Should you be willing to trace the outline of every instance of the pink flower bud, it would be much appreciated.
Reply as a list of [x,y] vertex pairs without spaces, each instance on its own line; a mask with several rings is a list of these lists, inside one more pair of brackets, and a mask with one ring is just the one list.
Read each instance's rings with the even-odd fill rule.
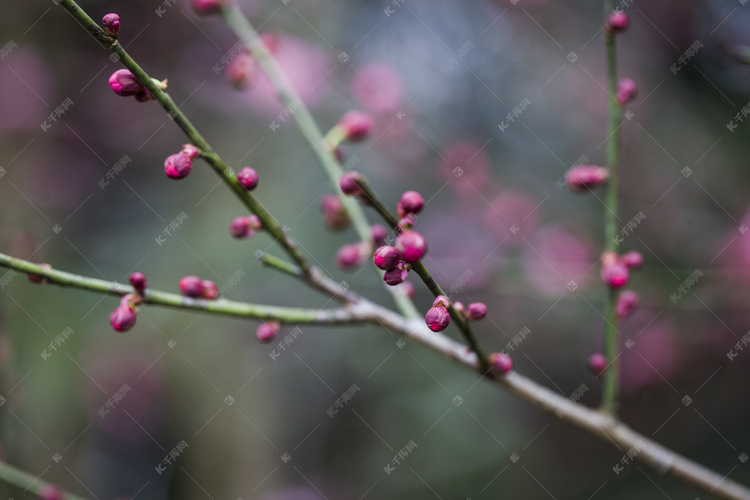
[[250,227],[250,229],[255,230],[259,230],[263,227],[261,219],[255,214],[252,214],[247,217]]
[[[28,274],[27,277],[30,282],[38,284],[43,283],[49,283],[49,279],[47,277],[33,274]],[[52,269],[51,265],[47,263],[39,263],[38,266],[47,269]]]
[[233,237],[238,239],[245,238],[251,236],[253,232],[250,226],[250,221],[248,217],[241,216],[234,218],[230,225],[230,233]]
[[253,168],[249,167],[243,167],[237,175],[237,179],[240,185],[247,190],[250,191],[254,190],[258,186],[259,178],[257,172]]
[[182,147],[181,153],[186,156],[192,160],[196,158],[201,155],[201,150],[195,146],[191,144],[184,144]]
[[120,18],[118,14],[114,13],[109,13],[104,16],[102,20],[102,24],[104,29],[107,34],[111,36],[116,38],[118,33],[120,29]]
[[353,110],[344,114],[338,122],[338,126],[342,128],[346,139],[353,142],[364,140],[373,128],[373,120],[371,116],[363,111]]
[[351,222],[347,212],[341,200],[335,194],[327,194],[322,197],[320,206],[324,214],[325,225],[330,229],[339,231],[347,228]]
[[136,321],[136,313],[131,307],[119,305],[111,314],[110,317],[110,324],[115,331],[124,332],[132,328]]
[[39,493],[39,500],[64,500],[65,496],[64,491],[55,485],[47,484],[42,487]]
[[631,251],[626,253],[622,256],[622,260],[625,265],[631,270],[637,270],[643,265],[644,259],[643,255],[637,251]]
[[227,67],[226,74],[230,82],[236,89],[241,90],[247,88],[253,84],[255,80],[257,71],[257,63],[254,57],[246,51],[241,51],[232,59]]
[[264,44],[269,52],[274,53],[276,52],[280,43],[279,36],[274,33],[270,32],[265,32],[259,35]]
[[134,313],[138,313],[140,306],[143,301],[142,296],[138,293],[128,293],[121,298],[120,303],[120,307],[131,309]]
[[146,289],[147,285],[146,277],[143,273],[139,272],[135,272],[130,275],[129,280],[134,289],[138,293],[142,293]]
[[189,174],[192,168],[192,164],[191,159],[187,156],[179,153],[171,155],[165,160],[164,165],[165,174],[170,178],[175,179],[179,179],[183,178]]
[[396,267],[389,270],[385,272],[384,276],[384,280],[388,285],[393,286],[398,285],[402,283],[407,279],[408,275],[408,270],[407,266],[403,263],[399,263]]
[[609,172],[607,168],[593,165],[580,165],[570,169],[565,175],[565,180],[569,188],[575,191],[582,191],[599,186],[608,180]]
[[513,366],[512,358],[506,354],[500,353],[493,353],[489,355],[489,361],[492,369],[497,373],[502,375],[506,374],[512,370]]
[[447,296],[441,295],[439,295],[434,299],[432,307],[439,307],[448,308],[450,305],[450,301]]
[[192,5],[193,9],[197,14],[202,15],[208,15],[212,14],[219,13],[225,3],[225,0],[192,0]]
[[400,252],[402,260],[408,263],[414,263],[420,260],[427,253],[427,245],[426,241],[422,235],[416,231],[410,230],[399,235],[396,239],[396,247]]
[[354,195],[359,196],[363,194],[360,184],[363,180],[362,176],[359,172],[353,171],[349,171],[342,175],[339,181],[339,186],[344,194],[349,195]]
[[601,280],[607,285],[615,289],[624,287],[628,283],[629,277],[629,272],[627,267],[619,260],[618,260],[608,265],[603,265],[601,272]]
[[466,315],[467,319],[471,321],[475,321],[481,319],[485,317],[487,312],[487,307],[484,303],[480,302],[475,302],[468,305],[466,311]]
[[596,376],[598,376],[605,372],[608,365],[607,358],[606,360],[605,356],[599,353],[595,353],[590,356],[587,361],[587,365],[590,372]]
[[139,93],[146,92],[145,88],[141,85],[130,71],[125,69],[121,69],[114,72],[109,79],[109,84],[112,90],[119,96],[128,96],[135,95]]
[[446,329],[450,322],[450,316],[446,308],[439,306],[432,306],[427,312],[425,316],[425,322],[430,329],[435,332],[439,332]]
[[258,326],[256,330],[256,336],[259,341],[263,343],[267,343],[271,341],[277,334],[280,330],[280,324],[276,321],[268,321],[270,322],[263,323]]
[[466,312],[466,309],[463,303],[459,301],[457,301],[453,303],[453,307],[456,312],[460,314],[465,316]]
[[418,214],[424,206],[424,200],[420,193],[413,191],[405,191],[402,195],[399,203],[397,207],[398,217],[403,218],[409,214]]
[[625,290],[619,294],[616,304],[615,309],[618,320],[622,321],[636,310],[639,305],[640,301],[639,295],[635,292],[630,290]]
[[383,270],[390,270],[397,266],[401,259],[398,251],[395,247],[389,246],[381,246],[374,252],[373,261],[377,267]]
[[344,270],[351,270],[363,264],[364,258],[363,260],[362,246],[359,242],[342,246],[338,251],[335,260],[338,267]]
[[220,294],[219,290],[217,286],[213,281],[207,280],[202,280],[203,290],[202,297],[209,300],[214,300],[218,298]]
[[616,10],[609,15],[608,21],[608,25],[609,29],[613,32],[619,32],[623,31],[628,28],[629,22],[629,18],[624,12]]
[[199,277],[190,275],[182,278],[179,283],[179,287],[182,294],[188,297],[198,298],[202,296],[204,291],[204,286],[203,281]]
[[632,79],[628,78],[623,78],[617,83],[616,98],[617,102],[621,105],[623,105],[635,98],[637,92],[637,88],[636,84]]
[[375,246],[381,246],[385,245],[385,241],[388,235],[388,229],[384,225],[380,224],[375,224],[371,226],[372,235],[373,241],[374,239]]

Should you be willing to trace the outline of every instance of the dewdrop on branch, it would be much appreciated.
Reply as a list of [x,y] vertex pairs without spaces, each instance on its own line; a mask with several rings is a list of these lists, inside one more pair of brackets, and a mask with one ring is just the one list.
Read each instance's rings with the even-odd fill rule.
[[164,163],[164,169],[166,176],[172,179],[181,179],[187,176],[191,172],[192,166],[192,161],[187,155],[180,153],[179,153],[168,156]]

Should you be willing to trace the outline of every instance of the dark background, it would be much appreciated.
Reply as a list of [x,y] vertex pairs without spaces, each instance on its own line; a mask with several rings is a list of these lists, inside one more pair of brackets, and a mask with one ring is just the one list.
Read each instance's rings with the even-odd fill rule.
[[[611,470],[627,452],[535,410],[442,358],[378,329],[301,327],[302,333],[274,361],[269,354],[278,343],[260,346],[254,339],[256,323],[145,306],[133,331],[119,336],[107,324],[117,299],[77,290],[33,285],[18,274],[0,292],[0,435],[6,461],[87,497],[155,499],[471,498],[568,499],[693,498],[706,496],[635,462],[618,475]],[[469,275],[459,299],[486,301],[490,314],[475,330],[490,350],[501,350],[525,327],[531,332],[512,352],[518,371],[568,397],[585,383],[584,405],[598,405],[601,383],[586,371],[586,358],[601,346],[603,288],[596,265],[603,241],[601,193],[576,196],[560,186],[563,173],[576,162],[604,163],[607,110],[601,2],[545,1],[405,2],[386,15],[387,2],[291,2],[243,2],[254,25],[279,36],[278,57],[325,131],[352,107],[371,111],[377,127],[366,143],[345,147],[348,164],[365,173],[391,206],[405,189],[418,189],[429,202],[417,225],[431,244],[427,264],[445,287]],[[640,211],[646,217],[620,246],[644,253],[647,265],[631,279],[644,305],[619,328],[623,369],[621,417],[636,430],[735,480],[750,484],[747,382],[750,353],[733,348],[749,330],[747,282],[750,277],[748,122],[726,127],[750,100],[750,72],[730,55],[737,44],[750,44],[750,7],[740,2],[635,2],[625,8],[632,28],[618,38],[620,74],[635,79],[640,91],[622,125],[621,229]],[[245,275],[227,297],[250,302],[322,308],[327,299],[256,263],[257,248],[283,255],[266,234],[238,242],[228,236],[228,223],[244,209],[203,162],[197,161],[190,176],[178,183],[164,177],[162,162],[186,140],[158,105],[117,97],[106,81],[119,66],[64,10],[50,2],[5,2],[0,8],[0,46],[12,47],[0,63],[0,244],[4,253],[85,275],[124,282],[131,271],[142,270],[153,288],[176,292],[179,278],[193,273],[222,285],[238,272]],[[237,42],[219,19],[199,19],[182,0],[156,14],[159,2],[83,2],[94,20],[114,11],[122,17],[120,41],[151,76],[169,80],[169,93],[233,168],[252,165],[262,176],[257,195],[326,272],[382,305],[391,301],[371,270],[347,275],[334,267],[335,249],[354,240],[353,232],[327,233],[317,205],[328,184],[297,128],[288,122],[274,133],[269,126],[281,111],[261,77],[253,89],[238,93],[213,69]],[[355,383],[361,390],[332,418],[326,411]],[[383,469],[411,440],[418,447],[389,475]],[[98,183],[125,154],[132,160],[103,190]],[[126,383],[131,389],[104,419],[97,412]],[[182,441],[188,446],[161,475],[154,468]],[[526,98],[531,104],[503,130],[497,126]],[[696,269],[703,275],[675,301],[670,298]],[[160,245],[156,240],[182,212],[188,218]],[[429,308],[429,293],[415,281],[419,309]],[[66,327],[74,331],[56,351],[47,347]],[[55,123],[48,118],[66,100],[73,103]],[[680,59],[696,41],[701,43],[694,57]],[[462,46],[467,54],[450,64]]]

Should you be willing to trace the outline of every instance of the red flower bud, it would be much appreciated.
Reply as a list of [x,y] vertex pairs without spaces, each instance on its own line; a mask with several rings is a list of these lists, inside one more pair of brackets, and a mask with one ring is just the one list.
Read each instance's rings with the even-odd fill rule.
[[240,185],[244,188],[249,191],[253,190],[257,187],[259,180],[258,174],[255,170],[250,167],[243,167],[237,175],[237,179]]
[[603,265],[601,272],[601,280],[607,285],[615,289],[624,287],[628,283],[629,277],[629,272],[627,267],[618,258],[618,260],[608,265]]
[[110,13],[105,15],[102,20],[102,24],[104,29],[106,33],[112,37],[116,38],[118,33],[120,29],[120,18],[118,14],[114,13]]
[[637,88],[636,84],[632,79],[628,78],[624,78],[617,83],[616,98],[617,101],[621,106],[634,99],[637,94]]
[[182,294],[189,297],[197,298],[203,296],[204,288],[203,282],[200,277],[194,276],[186,276],[181,279],[179,283],[179,287]]
[[250,86],[254,83],[257,70],[257,64],[255,59],[251,54],[244,50],[242,50],[232,59],[227,67],[226,73],[227,77],[231,83],[236,89],[241,90]]
[[208,15],[212,14],[219,13],[225,3],[225,0],[192,0],[192,5],[193,9],[197,14],[202,15]]
[[500,353],[493,353],[489,355],[489,361],[492,369],[497,373],[502,375],[506,374],[512,370],[513,366],[512,358],[506,354]]
[[186,156],[192,160],[196,158],[201,155],[201,150],[195,146],[191,144],[184,144],[182,147],[181,153]]
[[109,84],[112,90],[119,96],[126,96],[137,95],[135,94],[146,92],[145,88],[141,85],[130,71],[125,69],[121,69],[114,72],[109,79]]
[[190,158],[186,155],[178,153],[169,156],[165,161],[164,166],[165,174],[170,178],[175,179],[179,179],[183,178],[189,174],[192,168],[192,163]]
[[218,298],[220,294],[217,285],[213,281],[207,280],[202,280],[203,290],[202,297],[209,300],[214,300]]
[[622,256],[622,260],[625,265],[631,270],[637,270],[643,265],[644,259],[643,255],[637,251],[631,251],[626,253]]
[[256,336],[259,341],[263,343],[267,343],[271,341],[276,336],[280,329],[280,324],[276,321],[268,321],[270,322],[263,323],[258,326],[256,330]]
[[385,245],[385,241],[388,235],[388,229],[384,225],[380,224],[375,224],[371,226],[372,235],[373,241],[374,239],[375,246],[381,246]]
[[360,266],[364,262],[361,242],[342,246],[337,252],[335,261],[338,267],[345,270],[350,270]]
[[399,263],[396,267],[389,270],[384,273],[384,280],[387,284],[391,286],[395,286],[400,284],[406,280],[408,276],[408,270],[407,266],[403,263]]
[[403,218],[410,214],[417,214],[424,208],[424,200],[420,193],[413,191],[405,191],[402,195],[399,203],[397,207],[397,214],[399,218]]
[[395,247],[389,246],[382,246],[376,250],[373,257],[373,261],[377,267],[383,270],[390,270],[397,266],[401,259],[398,251]]
[[230,225],[230,234],[235,238],[239,239],[248,237],[252,236],[253,232],[250,226],[250,221],[248,217],[241,216],[234,218]]
[[351,222],[347,212],[341,200],[335,194],[327,194],[322,197],[320,206],[324,214],[325,223],[328,228],[334,230],[339,231],[347,228]]
[[595,353],[590,356],[587,361],[587,365],[590,372],[596,376],[598,376],[604,373],[608,365],[607,358],[606,360],[605,356],[599,353]]
[[611,32],[619,32],[623,31],[628,28],[629,22],[629,18],[624,12],[620,11],[615,11],[610,14],[608,21],[608,26]]
[[364,139],[369,134],[373,127],[373,120],[371,116],[363,111],[353,110],[344,114],[338,122],[338,126],[342,128],[346,139],[353,142],[360,141]]
[[353,171],[349,171],[342,175],[339,181],[339,186],[344,194],[349,195],[354,195],[359,196],[363,194],[360,184],[363,180],[362,176],[359,172]]
[[439,332],[446,329],[450,322],[450,316],[448,312],[444,307],[438,306],[434,306],[428,310],[425,316],[425,322],[432,331]]
[[640,298],[636,292],[629,290],[625,290],[619,294],[616,304],[615,309],[618,320],[622,321],[636,310],[640,302]]
[[607,168],[593,165],[580,165],[570,169],[565,175],[565,180],[568,187],[575,191],[582,191],[599,186],[607,181],[609,176],[609,172]]
[[487,312],[487,307],[484,303],[480,302],[476,302],[468,305],[466,312],[466,316],[468,320],[473,321],[481,319],[485,317]]
[[139,272],[135,272],[130,275],[129,280],[134,289],[138,293],[142,293],[145,289],[147,287],[147,283],[146,278],[144,274]]
[[434,300],[433,303],[433,307],[439,307],[448,308],[450,305],[450,301],[447,296],[442,295],[438,295]]
[[396,247],[400,252],[402,260],[408,263],[414,263],[420,260],[427,253],[427,243],[423,236],[419,233],[413,230],[409,230],[399,235],[396,239]]
[[65,498],[65,494],[63,490],[54,485],[48,484],[41,488],[39,495],[39,500],[62,500]]
[[132,307],[120,305],[110,314],[110,323],[113,329],[119,332],[124,332],[132,328],[136,321],[136,314]]

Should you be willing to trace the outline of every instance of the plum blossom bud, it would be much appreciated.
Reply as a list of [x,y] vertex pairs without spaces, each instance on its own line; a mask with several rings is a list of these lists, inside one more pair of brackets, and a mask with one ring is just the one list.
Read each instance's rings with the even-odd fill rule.
[[623,78],[617,83],[616,98],[617,101],[621,106],[629,102],[634,99],[637,93],[637,88],[636,84],[632,79],[628,78]]
[[182,294],[188,297],[198,298],[202,296],[204,292],[204,286],[203,282],[200,277],[194,276],[186,276],[181,279],[179,283],[179,287]]
[[384,280],[388,285],[393,286],[398,285],[402,283],[406,280],[408,276],[409,269],[404,263],[400,263],[395,267],[385,272],[384,276]]
[[56,486],[51,484],[47,484],[42,487],[39,493],[39,500],[64,500],[65,494],[63,490]]
[[397,207],[397,217],[402,218],[409,214],[418,214],[424,206],[424,200],[420,193],[413,191],[405,191],[402,195]]
[[253,168],[249,167],[243,167],[237,175],[237,179],[240,185],[244,188],[249,191],[254,190],[257,186],[259,181],[259,177],[257,173]]
[[607,168],[593,165],[580,165],[572,168],[565,174],[565,180],[568,187],[575,191],[582,191],[599,186],[608,180],[609,172]]
[[342,175],[339,181],[339,186],[344,194],[358,196],[364,195],[361,188],[361,183],[364,179],[360,173],[355,171],[349,171]]
[[628,28],[629,22],[629,18],[624,12],[616,10],[609,15],[608,22],[608,26],[610,31],[614,33],[623,31]]
[[434,299],[433,303],[433,307],[441,307],[446,308],[450,307],[450,302],[449,298],[443,295],[439,295]]
[[425,321],[430,330],[437,332],[445,330],[450,322],[450,316],[446,308],[439,306],[434,306],[428,310],[425,316]]
[[213,281],[209,280],[203,280],[202,282],[203,288],[203,292],[202,297],[209,300],[214,300],[218,298],[220,294],[217,285]]
[[415,289],[413,283],[404,281],[401,285],[400,285],[409,299],[413,300],[415,296]]
[[[30,282],[39,284],[40,283],[48,283],[49,281],[48,277],[32,274],[28,274],[27,277]],[[51,265],[47,263],[39,263],[38,266],[47,269],[52,269]]]
[[397,266],[401,259],[400,254],[396,248],[391,246],[381,246],[374,252],[373,261],[377,267],[383,270],[390,270]]
[[147,282],[144,274],[140,272],[135,272],[130,275],[129,280],[135,291],[140,294],[144,291],[147,286]]
[[453,303],[453,307],[456,312],[460,314],[465,316],[466,312],[466,308],[462,302],[458,301],[457,301]]
[[644,259],[643,255],[637,251],[631,251],[624,254],[622,258],[623,263],[627,266],[629,270],[637,270],[643,265]]
[[201,150],[195,146],[191,144],[184,144],[182,147],[181,153],[186,156],[192,160],[196,158],[201,155]]
[[121,69],[114,72],[109,79],[109,84],[112,90],[119,96],[128,96],[135,95],[146,92],[145,88],[141,85],[130,71],[126,69]]
[[225,3],[225,0],[192,0],[192,5],[193,9],[197,14],[202,15],[208,15],[212,14],[219,13]]
[[628,269],[619,256],[612,252],[605,252],[602,256],[602,263],[601,278],[604,283],[612,288],[620,288],[626,285],[629,279],[629,273]]
[[254,57],[246,50],[242,50],[231,60],[227,67],[226,72],[227,77],[232,85],[239,90],[245,89],[254,83],[257,72],[257,63]]
[[259,341],[263,343],[267,343],[271,341],[277,334],[280,330],[280,324],[276,321],[272,321],[274,320],[264,323],[263,323],[256,328],[256,336]]
[[351,222],[347,212],[341,200],[335,194],[327,194],[322,197],[320,205],[323,212],[326,226],[330,229],[339,231],[347,228]]
[[170,178],[175,179],[179,179],[183,178],[189,174],[192,168],[192,162],[190,158],[183,154],[179,153],[171,155],[165,160],[164,165],[165,174]]
[[639,295],[635,292],[630,290],[625,290],[619,294],[616,304],[615,309],[618,320],[622,321],[636,310],[639,305],[640,301]]
[[345,270],[350,270],[360,266],[364,262],[361,243],[353,243],[342,246],[338,251],[335,260],[338,267]]
[[590,356],[587,361],[587,365],[590,372],[596,376],[602,375],[606,369],[608,364],[607,360],[604,355],[599,353],[595,353]]
[[385,245],[385,242],[388,235],[388,229],[384,225],[380,224],[375,224],[371,226],[372,235],[373,241],[374,239],[375,246],[381,246]]
[[136,321],[136,314],[132,307],[120,305],[110,314],[110,324],[115,331],[124,332],[132,328]]
[[475,321],[481,319],[485,317],[487,312],[487,307],[484,303],[480,302],[475,302],[468,305],[466,309],[466,315],[467,319],[471,321]]
[[344,114],[339,120],[338,125],[342,129],[345,139],[354,142],[364,140],[373,128],[373,118],[368,114],[362,111],[353,110]]
[[259,230],[263,227],[261,219],[255,214],[251,214],[251,215],[247,217],[250,227],[250,229],[255,230]]
[[513,366],[512,358],[504,353],[491,353],[488,358],[492,369],[497,373],[502,375],[506,374],[512,370]]
[[254,233],[250,227],[250,222],[248,217],[241,216],[234,218],[230,225],[230,234],[235,238],[240,239],[249,237]]
[[102,20],[102,24],[105,31],[109,36],[116,38],[118,33],[120,29],[120,18],[118,14],[114,13],[109,13],[104,16]]
[[396,247],[399,251],[404,262],[410,263],[414,263],[420,260],[427,253],[427,245],[426,241],[422,235],[416,231],[410,230],[399,235],[396,239]]

